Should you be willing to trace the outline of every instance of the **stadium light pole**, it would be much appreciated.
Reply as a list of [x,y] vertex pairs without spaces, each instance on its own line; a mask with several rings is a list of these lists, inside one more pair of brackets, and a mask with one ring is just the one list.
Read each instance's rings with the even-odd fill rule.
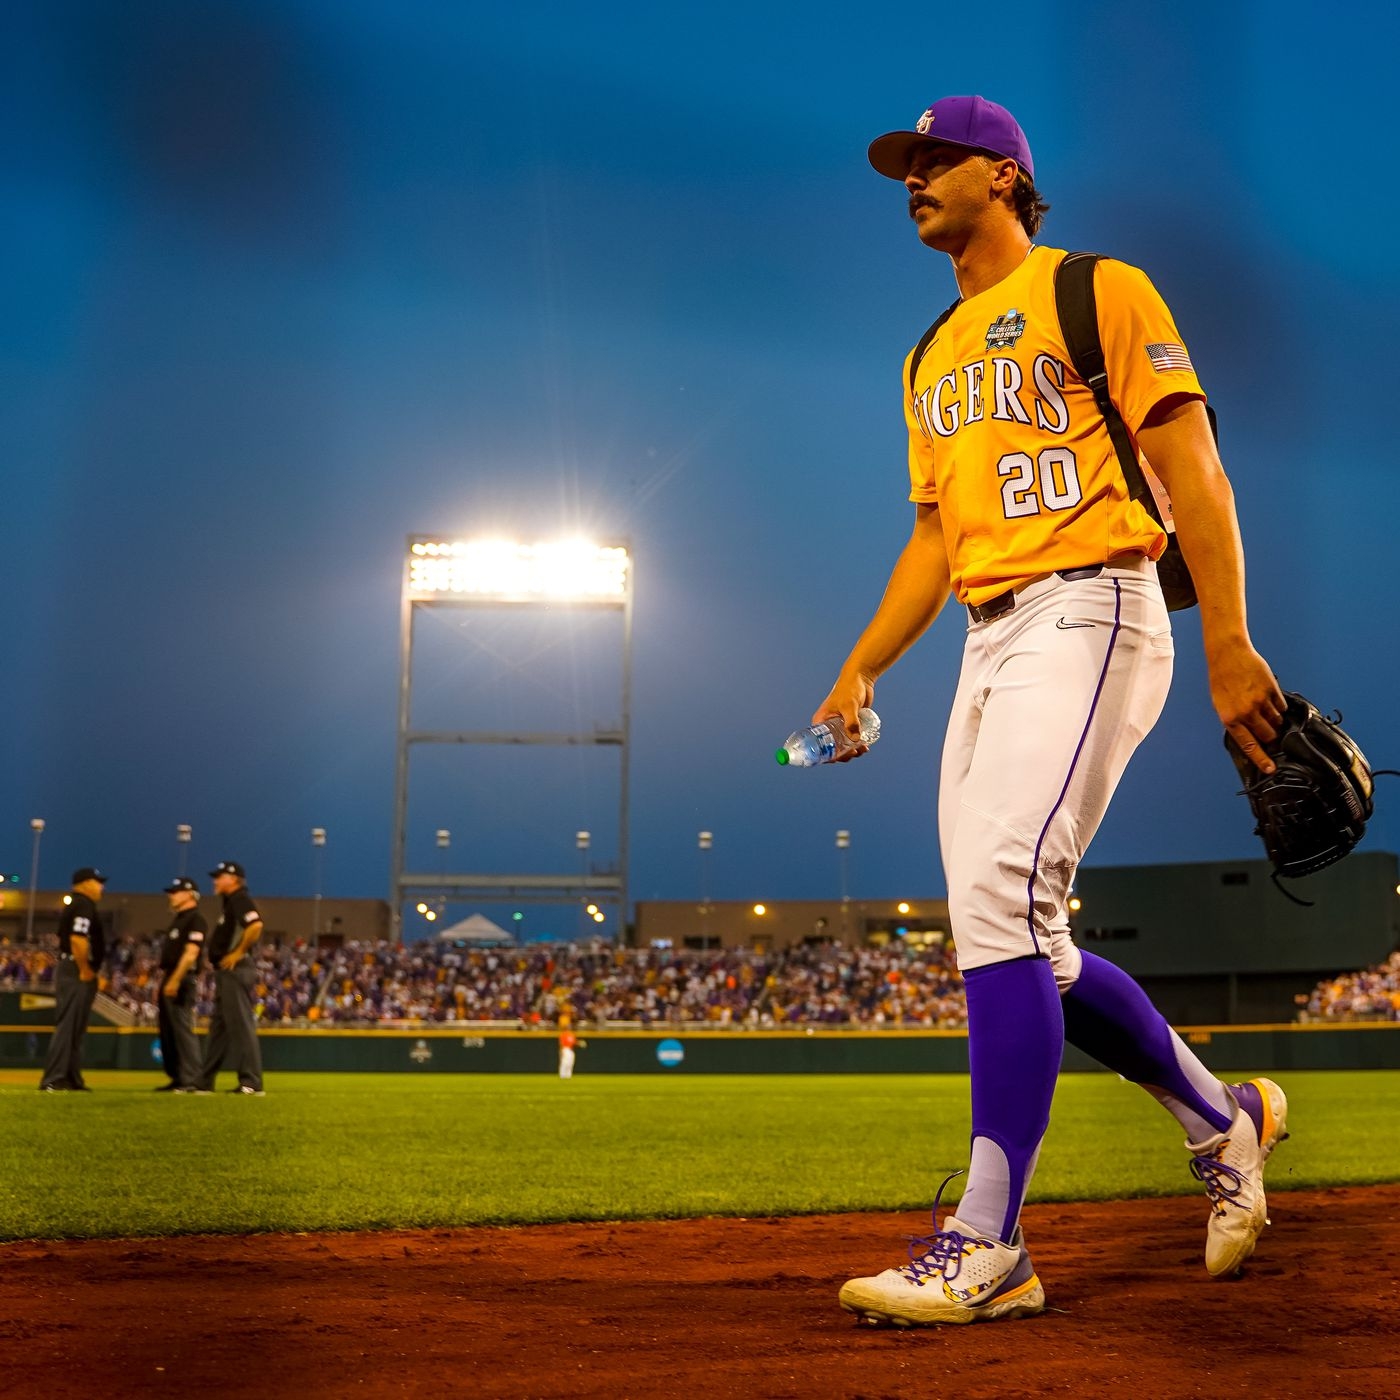
[[848,867],[851,836],[849,829],[838,829],[835,834],[835,843],[838,853],[840,876],[842,932],[843,945],[847,941],[849,900],[848,887]]
[[184,878],[187,872],[189,846],[192,840],[192,825],[182,823],[177,825],[176,829],[178,876]]
[[44,819],[36,818],[31,820],[30,825],[33,835],[31,870],[26,925],[26,942],[32,941],[33,935],[34,910],[36,901],[41,837],[45,827]]
[[[580,910],[585,910],[587,899],[588,854],[591,844],[591,833],[586,830],[580,830],[576,832],[575,841],[579,853],[580,863],[580,885],[582,893],[579,906]],[[577,926],[581,931],[583,927],[583,917],[581,913],[577,920]]]
[[[402,581],[397,744],[391,872],[391,916],[394,939],[402,940],[403,906],[415,898],[482,899],[564,904],[592,896],[617,906],[619,932],[626,931],[630,905],[628,883],[632,638],[634,575],[630,545],[625,541],[600,542],[576,538],[537,542],[411,534],[407,540]],[[458,744],[603,746],[617,751],[619,768],[617,867],[577,879],[573,874],[499,871],[452,872],[409,869],[407,859],[410,753],[423,747]],[[598,610],[619,614],[622,634],[620,724],[597,722],[589,729],[542,732],[517,730],[419,729],[412,726],[415,621],[422,612],[442,609],[551,613],[561,617]]]
[[[451,844],[451,834],[449,829],[439,828],[435,834],[436,846],[439,852],[439,873],[445,876],[447,871],[448,852]],[[437,914],[441,917],[445,917],[447,909],[446,898],[441,898],[436,903]]]
[[713,832],[706,830],[698,831],[697,844],[699,853],[700,873],[702,938],[707,949],[709,945],[709,920],[710,904],[709,891],[710,887],[709,868],[713,843]]
[[311,840],[313,851],[313,939],[319,940],[321,929],[321,915],[324,849],[326,845],[326,829],[321,827],[312,827],[311,832]]

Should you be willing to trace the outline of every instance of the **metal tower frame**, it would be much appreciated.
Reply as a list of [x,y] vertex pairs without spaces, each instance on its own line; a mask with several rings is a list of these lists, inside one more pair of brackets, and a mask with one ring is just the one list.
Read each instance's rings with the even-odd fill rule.
[[[566,581],[561,592],[544,592],[516,581],[494,589],[482,578],[448,573],[472,546],[438,536],[412,535],[407,538],[401,602],[400,669],[391,886],[391,931],[394,942],[402,942],[404,905],[413,896],[519,903],[560,904],[590,899],[616,908],[618,942],[624,941],[628,910],[629,783],[632,665],[633,561],[629,541],[612,541],[595,546],[599,554],[621,555],[620,586],[615,593],[591,593]],[[410,751],[415,745],[599,745],[618,748],[620,763],[617,873],[591,873],[585,865],[575,874],[484,872],[448,874],[406,870]],[[419,610],[440,608],[519,611],[572,609],[616,611],[622,613],[621,728],[579,733],[416,730],[412,728],[412,680],[415,619]],[[426,567],[438,570],[437,586],[424,586],[422,575]],[[548,546],[511,547],[523,554]]]

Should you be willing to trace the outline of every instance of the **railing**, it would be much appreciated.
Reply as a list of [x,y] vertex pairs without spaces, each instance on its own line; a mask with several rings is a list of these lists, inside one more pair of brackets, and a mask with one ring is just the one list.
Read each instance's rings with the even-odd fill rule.
[[103,992],[97,992],[94,1001],[94,1010],[112,1024],[128,1027],[135,1026],[139,1019],[136,1013]]

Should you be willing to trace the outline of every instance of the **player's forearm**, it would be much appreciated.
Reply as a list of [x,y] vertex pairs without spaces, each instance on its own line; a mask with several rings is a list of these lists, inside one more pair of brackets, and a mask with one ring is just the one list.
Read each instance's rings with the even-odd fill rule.
[[1200,478],[1192,476],[1172,495],[1173,514],[1181,548],[1195,583],[1200,608],[1203,639],[1207,653],[1249,644],[1246,610],[1244,557],[1232,490],[1222,471]]
[[936,541],[924,531],[917,530],[900,555],[875,614],[848,657],[842,669],[875,680],[891,667],[919,638],[933,622],[950,594],[950,570],[940,531]]
[[70,951],[73,959],[83,980],[88,980],[92,972],[90,957],[90,945],[87,939],[73,934],[70,938]]
[[1249,644],[1246,616],[1244,558],[1232,489],[1220,462],[1204,405],[1198,400],[1165,403],[1140,430],[1139,441],[1148,459],[1170,493],[1173,516],[1181,550],[1197,587],[1206,654],[1213,655]]
[[188,948],[182,953],[181,960],[168,977],[168,984],[172,991],[178,990],[185,977],[190,971],[197,956],[197,949]]

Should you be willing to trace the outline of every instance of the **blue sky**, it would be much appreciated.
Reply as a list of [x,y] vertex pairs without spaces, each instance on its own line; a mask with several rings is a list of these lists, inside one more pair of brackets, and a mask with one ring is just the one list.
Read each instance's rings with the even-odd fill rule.
[[[902,354],[954,293],[946,261],[917,244],[898,189],[867,168],[865,145],[948,92],[978,91],[1011,107],[1027,130],[1051,211],[1041,242],[1106,251],[1147,269],[1173,308],[1215,405],[1245,528],[1255,639],[1286,685],[1339,708],[1374,761],[1390,760],[1399,669],[1391,601],[1399,498],[1390,340],[1400,303],[1388,61],[1398,38],[1394,16],[1333,24],[1315,6],[1002,6],[994,35],[973,11],[933,19],[841,7],[170,3],[29,5],[4,56],[6,307],[0,322],[6,768],[0,799],[0,865],[28,870],[29,818],[45,817],[44,883],[91,859],[109,868],[115,888],[151,888],[172,869],[176,822],[193,825],[195,862],[242,858],[264,893],[310,892],[310,827],[327,827],[326,892],[382,896],[389,877],[400,553],[409,532],[626,535],[636,551],[632,895],[697,896],[696,830],[715,831],[711,894],[725,899],[823,897],[837,892],[834,829],[852,829],[852,891],[867,898],[942,891],[932,819],[937,751],[959,657],[959,620],[947,615],[878,690],[885,737],[869,759],[838,771],[782,772],[770,752],[818,701],[873,606],[910,524],[898,379]],[[1173,698],[1122,787],[1089,863],[1233,858],[1257,853],[1208,702],[1194,618],[1181,616]],[[461,755],[414,780],[414,842],[447,825],[473,868],[573,869],[573,831],[588,826],[605,861],[617,781],[601,755],[559,754],[514,771]],[[423,701],[467,727],[508,727],[554,703],[568,722],[612,722],[615,639],[605,624],[553,638],[539,675],[518,662],[538,640],[487,624],[442,629]],[[1395,850],[1400,834],[1385,792],[1367,846]]]

